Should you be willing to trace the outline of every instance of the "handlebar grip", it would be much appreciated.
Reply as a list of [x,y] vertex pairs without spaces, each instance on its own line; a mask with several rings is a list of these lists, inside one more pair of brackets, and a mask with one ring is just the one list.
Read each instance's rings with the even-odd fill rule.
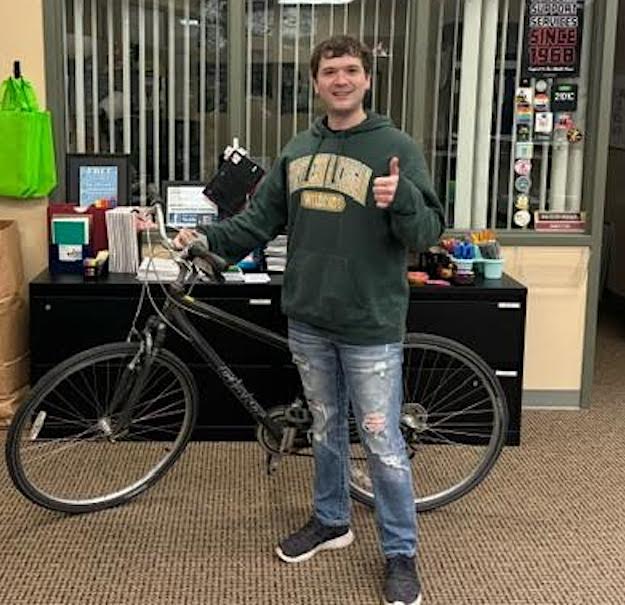
[[191,258],[196,257],[202,258],[208,261],[215,270],[219,273],[221,273],[227,269],[230,264],[220,256],[209,250],[207,246],[202,242],[198,240],[192,242],[187,249],[187,253]]

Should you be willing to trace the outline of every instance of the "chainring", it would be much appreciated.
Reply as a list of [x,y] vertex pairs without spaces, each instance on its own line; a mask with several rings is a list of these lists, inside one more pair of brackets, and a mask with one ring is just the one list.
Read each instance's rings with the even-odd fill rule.
[[[256,430],[256,438],[261,447],[267,452],[271,454],[280,454],[280,444],[264,425],[258,423]],[[269,417],[281,428],[286,428],[288,425],[285,414],[288,407],[283,405],[273,407],[268,410]],[[293,445],[295,451],[306,448],[310,446],[310,441],[308,437],[307,431],[298,430]]]

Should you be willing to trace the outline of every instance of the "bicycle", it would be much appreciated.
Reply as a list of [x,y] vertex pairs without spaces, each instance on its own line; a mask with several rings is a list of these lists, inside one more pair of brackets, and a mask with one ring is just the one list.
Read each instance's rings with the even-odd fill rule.
[[[268,474],[275,472],[283,455],[311,456],[312,415],[302,395],[290,403],[265,410],[192,323],[187,314],[195,314],[245,332],[272,345],[288,349],[287,338],[190,296],[196,279],[222,280],[226,263],[197,242],[182,252],[174,251],[164,225],[160,205],[155,205],[160,237],[179,265],[178,278],[167,286],[160,284],[166,296],[159,308],[145,281],[132,329],[126,341],[97,346],[70,357],[42,376],[18,410],[8,431],[5,447],[9,474],[18,491],[35,504],[64,513],[93,512],[126,503],[156,483],[171,468],[189,443],[197,416],[198,390],[193,377],[183,362],[162,346],[167,329],[173,329],[191,345],[234,395],[257,424],[256,439],[265,452]],[[404,400],[400,423],[414,474],[416,511],[421,512],[447,505],[474,489],[489,473],[503,448],[508,419],[506,399],[494,372],[474,351],[452,340],[429,334],[407,334],[404,346]],[[350,413],[350,492],[353,498],[371,507],[375,501],[357,425]],[[135,327],[146,293],[155,311],[140,330]]]

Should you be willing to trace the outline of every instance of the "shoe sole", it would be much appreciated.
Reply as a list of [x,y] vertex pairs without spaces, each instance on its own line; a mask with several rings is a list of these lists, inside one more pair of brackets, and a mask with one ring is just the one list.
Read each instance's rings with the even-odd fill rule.
[[390,602],[384,599],[383,601],[384,605],[421,605],[422,601],[422,594],[419,594],[419,595],[416,600],[415,600],[410,603],[405,603],[402,601],[396,601]]
[[276,553],[281,560],[288,563],[298,563],[303,562],[313,557],[318,552],[325,550],[331,550],[340,549],[348,546],[354,541],[354,533],[349,529],[347,533],[335,538],[322,543],[313,549],[296,557],[291,557],[285,554],[280,547],[276,547]]

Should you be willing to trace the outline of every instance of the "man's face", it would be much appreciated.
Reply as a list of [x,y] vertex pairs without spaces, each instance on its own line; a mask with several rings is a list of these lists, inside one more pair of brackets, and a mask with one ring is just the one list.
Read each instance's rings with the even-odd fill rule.
[[315,91],[324,103],[329,114],[349,115],[362,110],[363,100],[366,92],[370,89],[371,79],[365,72],[360,58],[349,55],[338,57],[327,58],[322,57],[320,61],[317,76],[314,82]]

